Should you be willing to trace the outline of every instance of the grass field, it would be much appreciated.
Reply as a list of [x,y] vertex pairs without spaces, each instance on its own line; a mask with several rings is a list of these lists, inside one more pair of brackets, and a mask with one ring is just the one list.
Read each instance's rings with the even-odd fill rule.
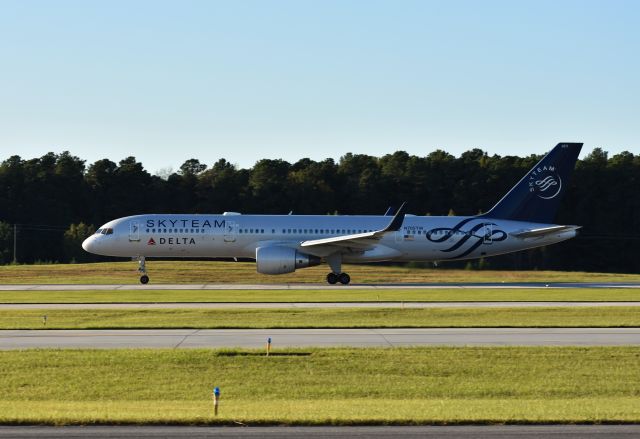
[[[418,269],[372,265],[346,265],[343,269],[350,274],[353,283],[394,283],[491,282],[640,282],[640,275],[632,274],[532,271],[511,272],[507,271],[479,271],[436,269]],[[181,261],[159,261],[147,260],[147,266],[152,284],[173,283],[239,283],[243,284],[304,283],[324,283],[326,274],[329,270],[326,265],[299,270],[291,274],[276,276],[261,275],[256,273],[255,264],[239,262]],[[63,284],[111,284],[115,283],[134,284],[138,283],[137,263],[130,261],[125,262],[82,264],[20,265],[0,266],[0,284],[58,283]]]
[[[3,352],[0,357],[0,422],[59,424],[121,423],[256,424],[388,424],[467,423],[640,422],[640,348],[627,347],[558,348],[436,348],[275,350],[268,359],[257,351],[217,350],[35,350]],[[220,416],[214,418],[210,396],[212,386],[221,386]]]
[[[188,328],[203,329],[248,328],[347,328],[474,327],[640,327],[640,307],[554,308],[541,307],[537,308],[499,308],[473,309],[469,308],[413,309],[229,309],[222,310],[202,309],[105,310],[0,310],[0,329],[67,329]],[[46,326],[43,322],[43,315],[47,316]]]
[[178,303],[201,302],[240,302],[244,303],[261,302],[403,302],[418,301],[433,302],[490,301],[640,301],[640,289],[602,288],[572,288],[492,289],[488,288],[474,289],[447,288],[429,289],[345,289],[337,287],[329,290],[156,290],[131,290],[33,291],[0,291],[0,303]]

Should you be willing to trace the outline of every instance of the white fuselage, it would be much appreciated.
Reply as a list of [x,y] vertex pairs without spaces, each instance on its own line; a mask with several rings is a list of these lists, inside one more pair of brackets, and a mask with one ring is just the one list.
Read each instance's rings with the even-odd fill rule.
[[[301,247],[302,242],[379,230],[385,227],[392,217],[386,216],[269,215],[245,215],[233,214],[211,215],[150,214],[120,218],[103,225],[100,230],[110,229],[108,234],[98,233],[87,239],[82,246],[89,252],[107,256],[138,257],[200,257],[223,258],[256,258],[256,248],[274,245],[290,247],[318,257],[326,257],[332,251],[322,246],[315,248]],[[543,246],[570,239],[576,235],[576,230],[565,230],[542,236],[526,238],[513,236],[521,231],[546,227],[551,225],[480,217],[458,217],[416,216],[406,215],[399,231],[389,232],[370,246],[342,246],[342,260],[346,262],[401,261],[439,261],[480,258]]]

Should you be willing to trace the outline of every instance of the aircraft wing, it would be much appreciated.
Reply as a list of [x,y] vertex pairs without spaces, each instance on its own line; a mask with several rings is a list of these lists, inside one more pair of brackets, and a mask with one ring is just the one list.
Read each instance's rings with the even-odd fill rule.
[[376,231],[325,238],[313,240],[305,241],[301,243],[301,247],[305,247],[310,248],[324,246],[362,248],[370,248],[387,233],[394,232],[400,229],[404,220],[405,214],[405,203],[403,203],[388,225],[384,228]]
[[535,229],[525,230],[515,232],[511,233],[512,236],[523,239],[530,238],[536,238],[567,231],[575,231],[582,227],[578,226],[570,225],[556,225],[558,226],[553,226]]

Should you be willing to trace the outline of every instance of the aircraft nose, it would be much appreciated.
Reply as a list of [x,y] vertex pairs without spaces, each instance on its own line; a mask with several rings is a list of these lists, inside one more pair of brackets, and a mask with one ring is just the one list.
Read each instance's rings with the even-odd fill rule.
[[95,251],[95,241],[94,236],[90,236],[84,240],[82,244],[82,248],[86,251],[90,253],[94,253]]

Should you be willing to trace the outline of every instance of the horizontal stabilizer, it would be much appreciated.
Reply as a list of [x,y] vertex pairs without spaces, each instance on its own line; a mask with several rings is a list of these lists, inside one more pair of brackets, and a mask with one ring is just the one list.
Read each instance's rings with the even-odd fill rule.
[[530,238],[536,238],[564,232],[569,231],[576,231],[581,228],[581,226],[569,225],[556,225],[558,226],[553,226],[535,229],[527,230],[520,231],[511,233],[512,236],[523,239]]

